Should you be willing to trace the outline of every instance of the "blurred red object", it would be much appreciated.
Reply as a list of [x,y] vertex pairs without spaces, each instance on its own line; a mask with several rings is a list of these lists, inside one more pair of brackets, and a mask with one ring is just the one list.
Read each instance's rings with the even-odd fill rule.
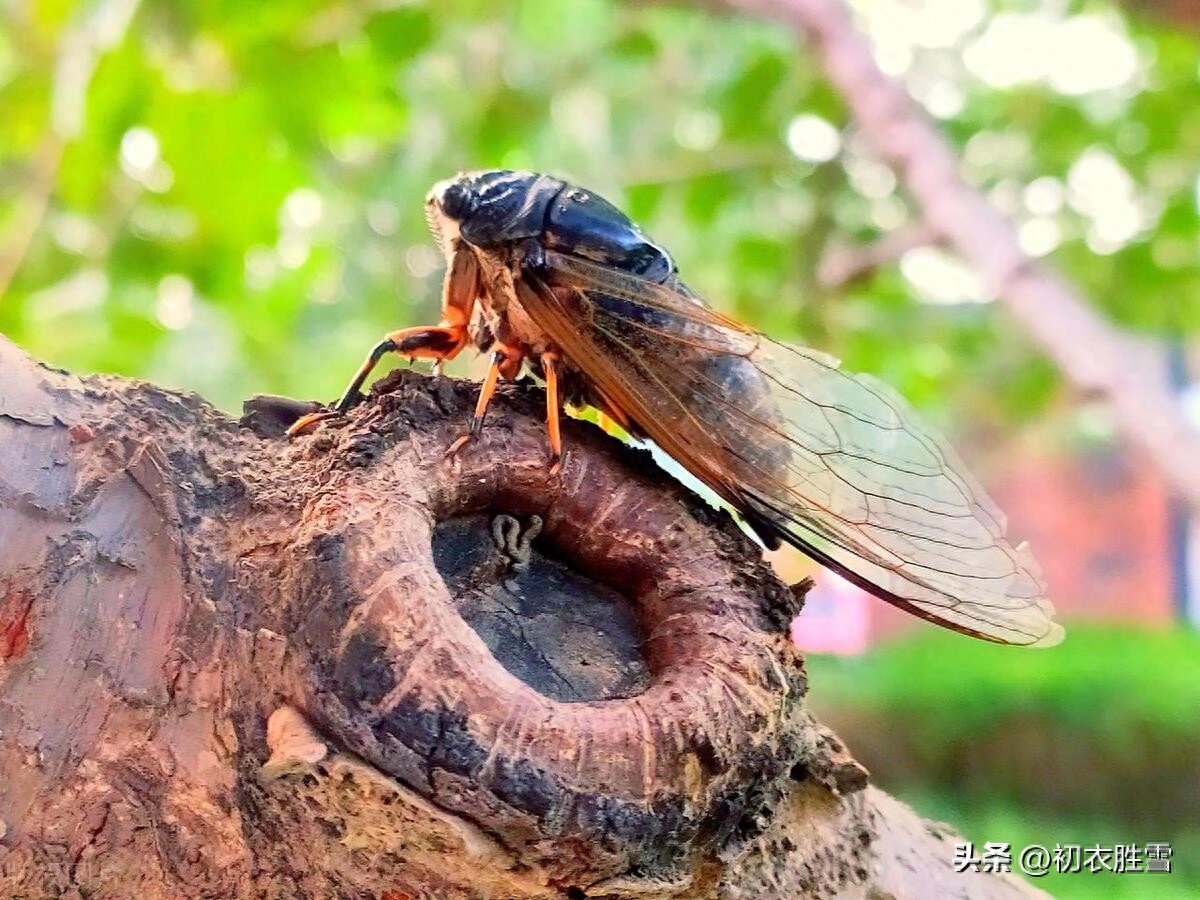
[[1171,533],[1171,497],[1169,487],[1153,464],[1135,450],[1120,444],[1071,454],[1037,456],[1031,451],[1019,452],[1005,476],[992,482],[993,496],[1009,516],[1009,533],[1027,540],[1042,565],[1053,602],[1062,618],[1166,624],[1175,618],[1175,579]]
[[830,571],[821,570],[815,577],[815,584],[806,596],[803,612],[791,622],[791,637],[800,649],[809,652],[855,655],[866,650],[869,643],[873,606],[884,606],[869,594]]
[[[1120,444],[1073,453],[1038,451],[1015,441],[1003,448],[1004,469],[989,480],[989,491],[1009,517],[1009,535],[1027,541],[1043,567],[1050,595],[1062,619],[1136,622],[1165,625],[1177,617],[1171,538],[1171,498],[1167,482],[1137,451]],[[923,625],[788,549],[769,554],[777,573],[791,583],[808,574],[817,581],[791,628],[792,638],[802,650],[853,655],[880,641]]]

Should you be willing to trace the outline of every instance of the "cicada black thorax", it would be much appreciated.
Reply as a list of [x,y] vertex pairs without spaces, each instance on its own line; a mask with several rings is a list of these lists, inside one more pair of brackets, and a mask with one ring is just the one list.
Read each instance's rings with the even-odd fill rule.
[[675,276],[676,266],[667,251],[648,239],[634,222],[600,196],[558,179],[533,173],[494,170],[460,178],[442,198],[459,219],[459,237],[474,249],[480,261],[483,287],[482,322],[474,328],[478,347],[489,337],[522,348],[532,359],[548,348],[545,337],[517,303],[512,284],[539,248],[576,256],[659,283]]
[[[694,342],[694,351],[670,363],[676,371],[675,388],[684,379],[688,402],[699,414],[696,418],[717,429],[716,441],[732,455],[724,464],[734,471],[749,466],[766,466],[781,473],[788,460],[757,454],[753,460],[739,458],[737,448],[745,445],[738,423],[747,410],[769,422],[777,416],[761,374],[747,357],[752,346],[713,346],[711,329],[653,304],[572,283],[566,275],[538,268],[539,251],[549,251],[583,259],[670,289],[704,307],[704,301],[683,283],[670,253],[648,238],[628,216],[597,194],[552,177],[530,173],[493,171],[460,178],[461,196],[449,199],[460,219],[460,235],[479,255],[484,294],[480,322],[475,330],[477,345],[486,350],[493,341],[520,348],[537,375],[540,353],[558,350],[521,306],[512,285],[522,277],[537,277],[556,297],[578,328],[604,330],[603,343],[613,349],[613,365],[643,369],[643,377],[665,362],[639,354],[640,337],[651,334],[672,335],[680,348]],[[561,384],[564,399],[576,406],[589,405],[619,413],[587,372],[563,355]],[[626,424],[634,435],[642,434],[636,420]]]

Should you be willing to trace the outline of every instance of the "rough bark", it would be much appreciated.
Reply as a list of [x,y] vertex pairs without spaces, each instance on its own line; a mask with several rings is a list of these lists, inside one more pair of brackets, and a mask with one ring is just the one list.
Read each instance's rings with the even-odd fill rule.
[[806,713],[804,662],[785,637],[797,600],[725,514],[713,513],[656,470],[644,454],[624,448],[589,426],[569,423],[562,474],[549,475],[539,392],[521,384],[501,390],[483,437],[448,462],[442,452],[461,428],[474,386],[395,372],[350,416],[289,442],[278,431],[303,405],[260,400],[243,427],[189,395],[113,378],[79,379],[38,366],[0,337],[0,895],[17,897],[440,897],[1027,897],[1038,893],[1008,876],[952,873],[953,837],[870,786],[844,748]]

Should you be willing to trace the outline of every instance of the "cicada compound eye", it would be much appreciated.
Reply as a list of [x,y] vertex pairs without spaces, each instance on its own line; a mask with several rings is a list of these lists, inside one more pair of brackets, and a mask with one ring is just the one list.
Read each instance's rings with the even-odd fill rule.
[[449,217],[458,221],[462,221],[474,211],[477,204],[477,196],[472,189],[461,181],[452,181],[441,191],[440,204],[443,213]]

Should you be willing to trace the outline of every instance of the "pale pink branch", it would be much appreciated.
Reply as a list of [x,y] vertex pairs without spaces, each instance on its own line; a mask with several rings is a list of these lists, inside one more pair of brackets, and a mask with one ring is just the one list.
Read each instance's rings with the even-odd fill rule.
[[57,179],[64,148],[63,140],[55,134],[47,133],[30,161],[29,176],[23,189],[15,200],[9,228],[0,240],[0,300],[4,297],[11,282],[22,264],[45,217]]
[[1135,341],[1109,324],[1074,286],[1030,258],[1019,245],[1015,227],[960,177],[957,157],[946,140],[898,82],[884,74],[876,64],[867,38],[854,26],[843,0],[724,0],[729,8],[785,22],[809,37],[830,80],[851,108],[861,132],[893,169],[922,210],[924,220],[934,234],[983,276],[1016,319],[1074,386],[1107,402],[1120,429],[1155,462],[1179,495],[1200,510],[1200,431],[1190,425],[1166,378],[1163,354],[1149,343]]
[[29,166],[29,176],[14,203],[15,209],[7,232],[0,237],[0,300],[4,296],[24,261],[44,220],[54,193],[64,152],[68,144],[80,135],[85,125],[87,94],[102,54],[121,44],[142,0],[99,0],[91,8],[80,14],[74,24],[67,28],[61,40],[51,90],[48,128]]
[[834,242],[826,248],[818,264],[816,276],[819,286],[828,290],[842,289],[869,276],[879,269],[896,262],[910,250],[940,243],[940,236],[936,234],[922,221],[883,234],[877,241],[864,245],[858,245]]

